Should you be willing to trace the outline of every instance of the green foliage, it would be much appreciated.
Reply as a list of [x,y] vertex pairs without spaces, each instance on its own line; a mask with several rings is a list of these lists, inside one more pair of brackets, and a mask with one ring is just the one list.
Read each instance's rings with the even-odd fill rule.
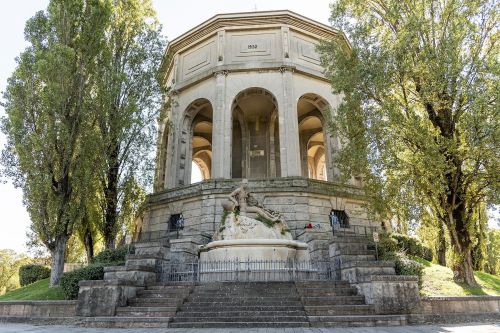
[[28,263],[32,260],[23,255],[18,255],[12,250],[4,249],[0,251],[0,295],[4,294],[4,293],[19,287],[19,267]]
[[487,249],[487,255],[486,272],[495,275],[500,275],[500,230],[496,229],[493,229],[488,232]]
[[224,226],[227,218],[231,212],[224,209],[222,215],[221,214],[221,219],[220,226]]
[[379,237],[378,250],[380,258],[390,254],[391,254],[397,251],[398,249],[398,242],[387,233],[381,233]]
[[290,229],[286,228],[282,228],[280,233],[282,234],[280,235],[285,235],[286,233],[290,233]]
[[100,264],[94,264],[86,267],[69,272],[64,273],[60,280],[60,286],[64,294],[65,299],[71,300],[78,298],[79,284],[78,286],[79,281],[88,280],[102,280],[104,277],[104,265]]
[[0,296],[0,301],[28,300],[63,300],[65,299],[63,291],[60,287],[49,288],[49,279],[47,278],[33,283],[23,287],[15,289],[9,292],[4,295]]
[[332,6],[331,20],[350,40],[351,48],[337,39],[322,44],[319,49],[326,72],[334,91],[343,95],[343,101],[336,111],[331,123],[331,130],[341,141],[336,161],[346,181],[354,175],[362,175],[372,211],[384,219],[391,220],[400,218],[410,223],[417,223],[422,211],[430,210],[438,223],[445,224],[457,259],[454,265],[457,280],[475,284],[471,263],[471,251],[475,240],[473,214],[480,202],[498,203],[500,184],[500,158],[498,142],[500,135],[500,111],[498,107],[499,75],[499,2],[491,0],[428,1],[405,3],[395,0],[364,2],[353,0],[338,0]]
[[106,248],[113,248],[117,237],[123,237],[132,233],[134,220],[141,212],[147,189],[152,183],[154,162],[152,158],[156,140],[156,122],[162,108],[162,89],[157,77],[158,69],[163,58],[165,43],[161,35],[161,27],[158,22],[150,0],[120,0],[112,2],[108,31],[98,58],[99,67],[94,81],[95,97],[92,101],[96,111],[96,143],[99,158],[95,166],[96,183],[100,185],[99,205],[104,210],[104,215],[98,227],[104,238]]
[[433,257],[433,254],[431,249],[423,245],[417,238],[395,233],[392,233],[390,237],[396,240],[398,245],[398,250],[406,252],[409,256],[415,256],[419,257],[428,261],[432,261]]
[[421,287],[423,282],[423,278],[424,270],[425,266],[419,262],[410,258],[405,252],[398,251],[400,252],[385,253],[383,257],[384,260],[395,261],[395,269],[396,275],[405,275],[418,276],[419,280],[419,287]]
[[2,118],[1,128],[8,140],[2,155],[3,173],[11,178],[15,185],[23,189],[24,202],[32,222],[31,228],[36,238],[48,248],[53,257],[51,284],[56,284],[63,269],[62,265],[67,241],[81,218],[82,211],[94,171],[96,151],[93,136],[95,107],[88,102],[93,90],[92,85],[98,66],[98,56],[102,49],[106,28],[109,24],[110,2],[90,0],[51,0],[46,11],[40,11],[26,23],[25,36],[28,46],[17,59],[17,67],[10,77],[4,94],[6,117]]
[[22,287],[40,280],[48,278],[50,275],[50,269],[45,266],[33,264],[27,264],[29,265],[24,265],[19,268],[19,280]]
[[278,221],[273,221],[267,218],[266,217],[259,214],[257,214],[256,220],[257,220],[265,224],[267,227],[271,228],[276,224],[280,222]]
[[106,249],[102,251],[94,257],[94,263],[103,265],[108,264],[109,266],[112,262],[115,265],[122,265],[125,263],[127,254],[132,254],[135,252],[135,248],[131,245],[124,245],[114,249]]

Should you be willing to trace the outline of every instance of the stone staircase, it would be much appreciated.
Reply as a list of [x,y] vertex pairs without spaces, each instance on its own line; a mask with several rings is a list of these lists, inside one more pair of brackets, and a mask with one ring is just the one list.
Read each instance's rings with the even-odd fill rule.
[[[383,261],[377,260],[371,235],[358,235],[348,229],[335,234],[331,241],[329,249],[330,260],[336,262],[341,273],[340,278],[356,287],[359,293],[365,296],[366,302],[374,306],[375,314],[400,314],[407,313],[419,301],[418,290],[418,278],[413,276],[397,276],[395,272],[395,263],[391,261]],[[406,324],[406,316],[402,315],[400,319],[389,317],[385,319],[387,325],[400,324]],[[352,324],[360,325],[353,320]]]
[[158,317],[169,318],[173,317],[191,291],[193,285],[187,284],[156,284],[145,287],[147,288],[137,291],[136,297],[128,300],[128,306],[116,308],[116,316],[121,317]]
[[308,327],[309,323],[299,294],[293,282],[239,282],[222,282],[197,285],[193,291],[174,318],[168,327],[179,328],[241,327]]
[[308,319],[311,327],[337,327],[360,326],[396,326],[406,324],[406,316],[394,315],[379,315],[375,314],[374,307],[366,304],[364,296],[358,294],[357,288],[353,287],[346,281],[312,281],[308,282],[296,282],[298,292],[301,296]]

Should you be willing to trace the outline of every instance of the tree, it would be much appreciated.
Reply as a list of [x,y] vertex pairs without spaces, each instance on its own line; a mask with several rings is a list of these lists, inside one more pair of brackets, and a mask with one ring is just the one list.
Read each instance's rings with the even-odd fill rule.
[[487,252],[487,256],[486,271],[491,274],[496,275],[500,274],[500,230],[491,229],[488,233]]
[[[499,3],[493,0],[419,1],[372,1],[338,0],[332,7],[331,21],[349,37],[353,47],[333,41],[324,43],[320,48],[327,77],[331,80],[334,91],[343,94],[344,98],[332,122],[332,130],[340,134],[342,145],[337,159],[344,175],[361,174],[365,177],[366,190],[371,200],[371,207],[383,216],[391,216],[391,208],[387,203],[399,198],[404,202],[430,208],[439,223],[445,225],[455,257],[452,267],[455,281],[476,285],[473,273],[471,250],[474,244],[474,213],[480,203],[497,203],[500,180],[500,117],[498,105],[499,77]],[[414,193],[415,202],[405,201],[408,193]]]
[[63,271],[66,245],[68,240],[79,221],[92,174],[94,158],[92,109],[88,102],[91,91],[91,83],[96,71],[96,61],[103,44],[105,28],[109,23],[109,2],[97,0],[52,0],[46,12],[40,11],[26,23],[25,36],[29,45],[17,60],[18,66],[10,78],[4,95],[6,116],[2,121],[2,129],[7,137],[7,145],[2,154],[4,172],[13,179],[15,184],[23,189],[24,201],[32,221],[31,228],[40,241],[48,248],[52,256],[50,286],[56,285]]
[[16,254],[13,250],[7,249],[2,249],[0,252],[0,295],[2,295],[6,292],[19,287],[19,281],[18,274],[20,266],[24,265],[30,262],[29,258],[23,255]]
[[165,45],[161,35],[161,28],[157,21],[150,0],[120,0],[113,3],[111,25],[106,36],[106,43],[98,61],[99,74],[97,77],[94,104],[96,109],[101,161],[101,167],[97,176],[101,186],[102,193],[100,197],[103,214],[103,221],[97,225],[103,236],[106,248],[113,248],[119,231],[124,221],[136,217],[127,215],[133,213],[128,207],[142,203],[144,196],[138,194],[136,186],[147,187],[151,182],[152,167],[155,163],[151,158],[156,136],[155,121],[159,115],[162,99],[161,86],[157,78],[158,69],[162,60]]

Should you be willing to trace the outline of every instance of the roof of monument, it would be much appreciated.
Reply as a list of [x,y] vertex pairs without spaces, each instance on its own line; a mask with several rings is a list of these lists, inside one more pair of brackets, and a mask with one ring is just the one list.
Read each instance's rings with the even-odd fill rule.
[[226,27],[240,27],[260,25],[284,24],[304,30],[324,38],[340,37],[344,39],[346,38],[340,31],[322,23],[313,20],[289,10],[276,10],[272,11],[265,11],[247,12],[218,14],[200,24],[169,42],[168,50],[175,52],[197,40],[211,34],[217,30]]
[[[318,37],[327,39],[336,38],[343,42],[349,47],[349,43],[344,33],[327,25],[308,18],[289,10],[275,10],[273,11],[263,11],[247,12],[218,14],[203,22],[179,36],[169,42],[166,51],[166,55],[173,55],[188,46],[198,41],[201,41],[217,32],[219,29],[228,28],[233,28],[252,29],[253,26],[267,26],[286,25],[293,29],[302,30]],[[162,67],[167,64],[163,63]]]

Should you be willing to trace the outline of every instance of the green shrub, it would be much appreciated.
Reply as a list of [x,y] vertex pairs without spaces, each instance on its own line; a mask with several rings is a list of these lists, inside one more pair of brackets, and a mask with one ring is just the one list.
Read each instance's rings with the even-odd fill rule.
[[378,249],[379,255],[380,257],[384,257],[386,255],[394,252],[397,251],[398,247],[398,242],[394,239],[388,234],[386,233],[382,233],[379,238]]
[[419,287],[421,287],[422,279],[424,272],[425,266],[418,262],[409,258],[405,252],[398,251],[400,252],[385,253],[383,257],[384,260],[395,261],[395,269],[396,275],[410,275],[419,277]]
[[431,249],[425,246],[416,238],[396,233],[389,234],[382,234],[379,246],[381,249],[381,255],[397,251],[403,251],[407,254],[411,256],[415,256],[424,259],[428,261],[432,261],[433,255]]
[[79,281],[86,280],[102,280],[104,277],[104,265],[100,264],[95,264],[79,269],[69,272],[64,273],[60,280],[59,284],[63,291],[65,298],[69,300],[76,299],[78,298],[79,284],[78,286]]
[[125,259],[127,254],[132,254],[135,252],[135,248],[130,245],[125,245],[115,248],[117,249],[107,249],[102,251],[94,257],[93,264],[108,264],[112,263],[115,265],[122,265],[125,263]]
[[19,276],[20,286],[24,286],[46,278],[50,277],[51,270],[47,266],[32,264],[27,264],[29,265],[24,265],[19,268]]

